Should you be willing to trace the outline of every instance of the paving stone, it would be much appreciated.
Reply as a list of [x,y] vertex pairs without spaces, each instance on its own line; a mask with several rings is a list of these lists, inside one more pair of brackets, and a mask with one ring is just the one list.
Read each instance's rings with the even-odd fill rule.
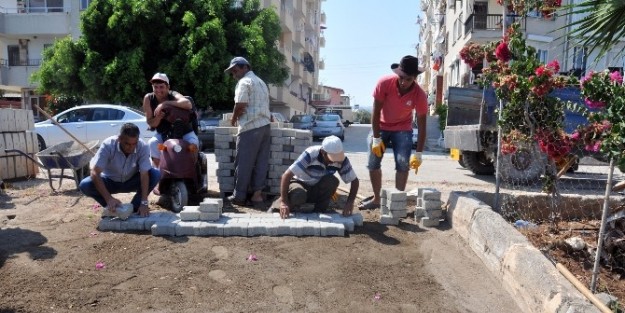
[[379,223],[385,225],[398,225],[399,223],[399,218],[396,218],[390,215],[386,215],[386,214],[380,216]]
[[248,223],[247,232],[247,236],[263,236],[267,235],[267,231],[266,224],[261,223],[258,219],[258,221],[255,221]]
[[183,221],[181,220],[176,224],[175,229],[175,236],[190,236],[195,235],[195,227],[200,223],[197,221]]
[[355,213],[351,215],[351,217],[354,222],[355,226],[363,226],[364,224],[364,218],[361,213]]
[[405,210],[391,210],[390,212],[390,216],[392,216],[394,218],[405,218],[407,215],[407,210],[403,209]]
[[145,225],[145,221],[148,217],[141,217],[138,215],[133,214],[126,220],[121,222],[120,225],[120,230],[123,231],[142,231],[146,230]]
[[440,200],[441,198],[441,192],[433,188],[419,188],[418,191],[418,198],[426,200]]
[[223,235],[226,236],[247,236],[247,233],[248,223],[232,222],[234,223],[228,223],[224,224],[223,229]]
[[200,215],[199,206],[185,206],[181,212],[179,213],[181,221],[196,221],[200,219]]
[[120,231],[121,229],[121,219],[118,218],[104,217],[99,221],[97,229],[101,231]]
[[340,223],[336,223],[321,221],[319,224],[320,236],[344,236],[345,234],[345,228],[344,224]]
[[405,210],[406,210],[407,204],[408,203],[404,200],[405,201],[392,201],[388,207],[390,211]]
[[223,228],[225,224],[224,222],[215,221],[213,222],[201,221],[199,224],[199,228],[197,234],[195,235],[200,236],[222,236],[224,235]]
[[199,220],[206,221],[215,221],[220,219],[221,215],[219,212],[212,212],[208,213],[204,212],[200,212],[199,215]]
[[419,223],[420,227],[426,227],[424,228],[434,227],[438,226],[440,224],[439,219],[435,218],[422,217]]
[[171,220],[159,221],[152,225],[151,229],[152,235],[159,236],[175,236],[176,234],[176,225],[181,221],[178,219],[174,219],[176,220]]

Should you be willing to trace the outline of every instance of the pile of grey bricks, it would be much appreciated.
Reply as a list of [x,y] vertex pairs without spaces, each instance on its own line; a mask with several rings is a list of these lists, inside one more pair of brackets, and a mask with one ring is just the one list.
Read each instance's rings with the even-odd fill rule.
[[380,194],[381,199],[380,206],[380,218],[379,223],[387,225],[399,225],[399,218],[405,218],[407,215],[407,196],[406,192],[398,190],[394,188],[382,188]]
[[[414,214],[416,222],[422,227],[434,227],[438,226],[443,215],[441,197],[441,193],[435,189],[431,188],[418,188],[416,201],[417,203]],[[379,223],[387,225],[398,225],[400,219],[407,217],[407,201],[409,197],[406,192],[398,190],[394,188],[382,188],[380,195],[381,199],[380,208],[381,213]]]
[[359,213],[346,217],[336,213],[301,213],[291,214],[290,218],[282,219],[278,213],[222,213],[222,207],[223,203],[221,199],[205,198],[199,206],[187,206],[178,214],[166,211],[153,212],[147,217],[141,217],[135,214],[125,220],[115,217],[102,217],[98,226],[99,231],[151,231],[152,235],[159,236],[294,236],[343,236],[348,232],[353,232],[356,226],[363,226],[363,216]]
[[443,215],[441,196],[441,192],[433,188],[418,188],[417,199],[417,205],[415,211],[415,221],[418,222],[421,227],[434,227],[438,226]]
[[[280,184],[281,176],[306,148],[312,145],[312,133],[307,130],[302,130],[292,129],[292,124],[275,122],[271,124],[271,150],[267,183],[268,189],[266,193],[276,195],[280,193]],[[225,114],[224,119],[220,122],[220,126],[215,128],[215,148],[214,152],[218,166],[216,173],[220,191],[222,198],[227,193],[231,193],[234,189],[234,184],[235,180],[234,175],[234,160],[236,152],[237,127],[229,127],[231,114]]]

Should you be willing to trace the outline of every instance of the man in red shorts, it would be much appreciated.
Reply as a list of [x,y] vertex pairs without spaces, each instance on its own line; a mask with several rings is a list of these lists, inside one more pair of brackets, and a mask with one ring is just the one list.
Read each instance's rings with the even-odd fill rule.
[[[359,209],[369,210],[379,208],[380,204],[380,193],[382,180],[381,163],[386,146],[392,145],[395,162],[396,173],[395,178],[395,187],[399,190],[405,190],[410,168],[416,172],[422,161],[421,155],[423,150],[426,136],[427,104],[427,97],[425,93],[416,82],[416,78],[421,72],[418,65],[418,58],[408,55],[401,59],[400,63],[395,63],[390,66],[394,73],[383,77],[378,82],[373,93],[372,130],[368,138],[369,148],[367,169],[369,169],[370,177],[374,195],[366,199],[359,205]],[[416,113],[419,137],[415,153],[411,156],[412,146],[413,109]]]

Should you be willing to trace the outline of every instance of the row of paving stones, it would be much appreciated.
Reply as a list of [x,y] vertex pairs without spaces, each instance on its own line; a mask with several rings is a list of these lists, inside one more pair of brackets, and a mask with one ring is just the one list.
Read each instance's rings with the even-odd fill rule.
[[363,217],[359,212],[347,217],[337,213],[294,213],[287,219],[282,219],[278,213],[222,213],[217,220],[181,220],[181,214],[165,211],[152,212],[148,217],[141,217],[137,215],[131,215],[126,221],[116,217],[102,217],[97,228],[102,231],[151,231],[152,235],[169,236],[343,236],[348,232],[353,232],[355,227],[363,225]]

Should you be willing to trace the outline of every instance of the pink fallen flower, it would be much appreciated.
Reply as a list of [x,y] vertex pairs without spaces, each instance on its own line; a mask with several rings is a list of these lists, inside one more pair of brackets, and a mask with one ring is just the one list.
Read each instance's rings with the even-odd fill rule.
[[103,269],[105,268],[105,264],[102,262],[97,262],[95,267],[96,267],[97,270]]
[[94,212],[97,212],[101,206],[100,205],[96,203],[96,204],[93,205],[92,208]]
[[247,261],[253,262],[254,261],[258,261],[258,259],[256,255],[254,254],[250,254],[247,259]]
[[381,300],[381,294],[378,292],[376,292],[374,296],[374,300],[377,301]]

